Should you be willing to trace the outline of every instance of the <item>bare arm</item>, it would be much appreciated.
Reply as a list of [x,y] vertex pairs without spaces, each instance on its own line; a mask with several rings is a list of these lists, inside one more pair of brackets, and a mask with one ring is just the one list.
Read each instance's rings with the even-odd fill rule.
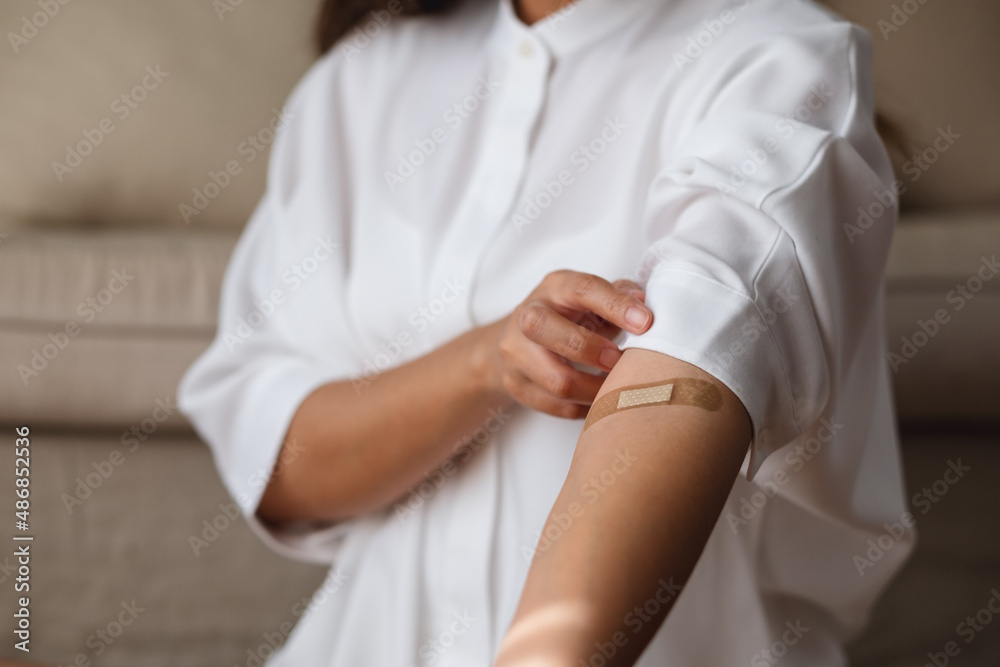
[[[636,285],[623,281],[615,285],[594,276],[568,271],[551,273],[510,316],[492,324],[475,329],[420,358],[380,374],[358,392],[349,380],[322,385],[301,404],[287,431],[281,473],[272,475],[258,509],[259,516],[273,522],[304,519],[341,520],[386,506],[450,456],[455,443],[484,424],[489,410],[516,403],[565,418],[583,418],[604,379],[572,368],[567,359],[609,371],[622,354],[609,339],[622,326],[640,334],[652,320]],[[626,311],[637,306],[647,318],[642,326],[627,324]],[[612,323],[585,327],[587,313],[593,313]]]
[[[713,383],[722,401],[716,411],[685,405],[654,405],[616,412],[594,423],[581,434],[568,476],[542,533],[558,536],[537,549],[516,615],[498,654],[497,667],[528,665],[535,667],[573,667],[589,661],[597,643],[611,642],[616,635],[625,642],[607,665],[633,665],[667,614],[670,604],[664,604],[660,616],[635,633],[623,624],[628,612],[656,595],[660,580],[682,585],[691,573],[717,520],[747,450],[751,432],[750,419],[738,398],[715,378],[696,367],[663,354],[641,349],[628,349],[608,377],[598,397],[617,388],[678,377],[695,378]],[[549,529],[560,516],[565,527],[567,515],[573,519],[568,528]]]
[[456,339],[425,356],[380,374],[356,390],[351,380],[326,384],[309,395],[297,410],[286,435],[287,462],[270,480],[258,511],[269,520],[317,519],[340,520],[387,505],[452,454],[453,443],[483,424],[490,408],[504,407],[512,401],[506,396],[490,389],[485,380],[484,330],[477,330]]

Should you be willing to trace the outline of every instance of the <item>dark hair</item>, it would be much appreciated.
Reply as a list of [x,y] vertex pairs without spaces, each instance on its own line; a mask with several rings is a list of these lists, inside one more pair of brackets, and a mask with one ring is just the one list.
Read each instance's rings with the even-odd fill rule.
[[366,15],[383,10],[394,14],[413,15],[442,12],[458,4],[459,0],[324,0],[321,9],[317,26],[316,37],[317,45],[321,54],[327,51],[343,36],[362,21]]

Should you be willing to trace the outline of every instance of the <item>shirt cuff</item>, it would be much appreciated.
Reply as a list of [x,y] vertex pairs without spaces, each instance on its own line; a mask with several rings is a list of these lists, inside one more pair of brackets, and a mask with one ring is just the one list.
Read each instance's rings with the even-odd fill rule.
[[287,465],[297,454],[294,446],[282,453],[284,439],[291,421],[303,401],[320,386],[341,378],[327,369],[307,366],[297,361],[268,377],[258,379],[258,385],[266,388],[267,402],[249,401],[258,412],[251,421],[256,432],[243,433],[242,444],[229,453],[228,460],[221,460],[217,451],[217,466],[228,490],[237,503],[248,525],[261,540],[275,551],[290,558],[311,563],[332,564],[342,539],[354,522],[297,522],[278,526],[261,521],[255,514],[275,466]]
[[646,304],[653,313],[654,321],[649,330],[642,334],[626,333],[620,348],[641,348],[663,353],[696,366],[715,377],[732,391],[745,406],[752,424],[747,480],[752,479],[765,459],[774,451],[800,434],[801,430],[796,420],[792,395],[779,351],[768,330],[754,325],[765,321],[757,305],[752,298],[695,272],[659,266],[651,274],[646,287]]

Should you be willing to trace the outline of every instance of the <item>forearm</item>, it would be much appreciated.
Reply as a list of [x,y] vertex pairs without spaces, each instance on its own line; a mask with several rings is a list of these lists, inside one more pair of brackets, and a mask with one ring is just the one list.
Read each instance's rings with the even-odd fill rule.
[[285,439],[281,470],[270,479],[258,512],[270,521],[303,520],[341,520],[386,506],[453,454],[453,444],[483,425],[492,409],[508,405],[510,399],[487,383],[482,338],[490,334],[486,327],[468,333],[422,357],[382,373],[362,387],[347,380],[321,386],[303,401],[292,420]]
[[597,643],[610,643],[618,632],[625,641],[608,665],[631,665],[655,633],[677,593],[671,590],[659,616],[635,631],[623,622],[631,610],[657,595],[661,582],[679,586],[688,578],[713,528],[744,457],[750,434],[749,419],[740,401],[716,379],[693,366],[661,354],[644,350],[628,350],[608,377],[599,396],[619,387],[678,377],[687,377],[710,381],[718,390],[722,405],[713,411],[697,406],[671,405],[651,406],[620,411],[596,422],[582,433],[566,481],[546,524],[513,622],[499,654],[497,665],[575,666],[590,659]]

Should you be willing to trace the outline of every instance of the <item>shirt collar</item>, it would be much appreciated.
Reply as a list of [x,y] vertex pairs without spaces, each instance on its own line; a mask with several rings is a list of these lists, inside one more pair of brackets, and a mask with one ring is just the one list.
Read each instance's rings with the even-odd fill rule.
[[522,22],[515,12],[512,0],[499,0],[497,14],[493,31],[494,46],[505,51],[517,44],[533,37],[544,44],[557,59],[576,50],[590,45],[620,29],[636,18],[643,9],[648,9],[657,3],[647,0],[575,0],[553,14],[529,26]]

